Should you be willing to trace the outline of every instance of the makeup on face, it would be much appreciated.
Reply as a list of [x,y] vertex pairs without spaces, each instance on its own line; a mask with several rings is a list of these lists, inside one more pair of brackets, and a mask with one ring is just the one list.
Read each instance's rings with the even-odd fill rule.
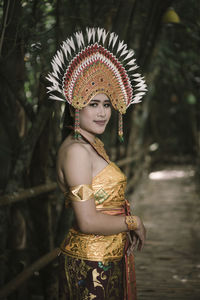
[[110,118],[111,114],[111,104],[109,98],[104,94],[99,94],[93,97],[93,98],[88,105],[81,110],[80,115],[80,120],[81,128],[95,134],[101,134],[103,133]]

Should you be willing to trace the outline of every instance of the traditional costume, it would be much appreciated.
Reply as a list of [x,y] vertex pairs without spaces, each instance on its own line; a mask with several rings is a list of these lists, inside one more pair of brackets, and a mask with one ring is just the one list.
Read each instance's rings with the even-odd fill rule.
[[[93,97],[100,93],[106,94],[114,107],[119,113],[119,123],[118,134],[122,141],[123,137],[122,116],[130,104],[140,102],[146,91],[146,85],[143,77],[136,71],[137,67],[134,55],[134,51],[128,48],[124,42],[119,40],[118,36],[101,28],[87,28],[85,33],[77,32],[71,37],[64,41],[51,62],[53,70],[47,77],[50,83],[48,90],[51,99],[66,101],[75,108],[75,115],[74,130],[76,139],[80,136],[79,117],[79,111],[88,104]],[[63,283],[60,299],[87,300],[91,299],[112,300],[136,300],[136,290],[133,255],[127,256],[126,252],[128,245],[127,232],[107,236],[91,234],[82,234],[75,224],[69,231],[61,246],[62,256],[61,254],[63,273],[62,279]],[[104,214],[129,216],[126,220],[129,229],[135,229],[134,218],[130,217],[130,210],[129,205],[124,195],[126,184],[126,177],[114,163],[110,161],[104,149],[103,144],[97,137],[93,144],[82,136],[108,163],[106,167],[92,179],[92,185],[81,185],[69,188],[65,194],[67,206],[73,201],[84,201],[94,198],[97,210]]]

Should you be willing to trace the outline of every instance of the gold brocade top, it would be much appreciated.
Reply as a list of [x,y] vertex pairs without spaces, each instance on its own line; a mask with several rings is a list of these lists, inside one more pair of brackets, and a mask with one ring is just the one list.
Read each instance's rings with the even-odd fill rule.
[[[61,246],[61,250],[68,255],[77,258],[98,261],[118,260],[122,258],[125,244],[126,240],[126,232],[121,233],[107,236],[103,235],[85,234],[81,232],[74,228],[71,228],[68,233]],[[116,165],[111,161],[107,166],[94,177],[92,181],[92,189],[94,193],[94,197],[97,211],[101,209],[102,213],[109,213],[113,215],[119,214],[120,209],[123,209],[125,200],[126,177]],[[69,201],[66,194],[66,202],[70,202]]]

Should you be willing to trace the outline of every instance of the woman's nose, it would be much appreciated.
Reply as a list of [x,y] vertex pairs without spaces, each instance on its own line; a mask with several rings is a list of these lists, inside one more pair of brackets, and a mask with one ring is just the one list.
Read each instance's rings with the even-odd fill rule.
[[105,108],[103,105],[99,105],[98,114],[98,116],[105,116],[106,113]]

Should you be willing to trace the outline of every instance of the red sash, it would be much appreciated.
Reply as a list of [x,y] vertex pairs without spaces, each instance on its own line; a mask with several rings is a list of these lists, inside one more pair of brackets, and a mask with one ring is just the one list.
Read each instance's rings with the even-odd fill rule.
[[[128,257],[127,252],[129,244],[129,240],[127,236],[127,240],[125,248],[125,268],[124,277],[125,287],[124,300],[137,300],[136,281],[135,270],[134,255],[131,253]],[[130,205],[128,201],[126,199],[125,201],[125,214],[127,215],[131,215],[130,210]]]
[[[126,246],[125,244],[124,263],[124,289],[125,287],[124,296],[124,300],[137,300],[136,285],[135,267],[134,260],[134,255],[131,253],[128,257],[127,252],[130,241],[129,242],[129,238],[127,234]],[[111,210],[104,210],[104,213],[111,215],[131,215],[130,210],[130,206],[129,202],[125,199],[125,204],[123,208],[114,210],[110,209]]]

